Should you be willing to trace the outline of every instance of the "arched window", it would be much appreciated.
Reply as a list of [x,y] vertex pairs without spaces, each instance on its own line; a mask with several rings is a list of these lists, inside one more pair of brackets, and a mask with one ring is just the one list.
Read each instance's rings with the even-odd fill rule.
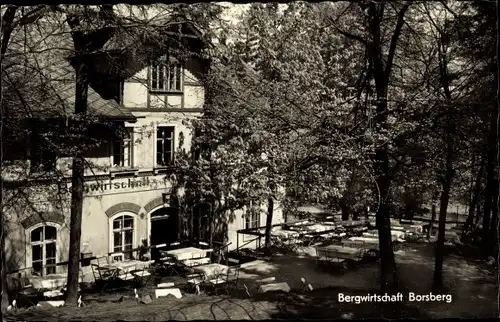
[[30,235],[30,247],[32,274],[43,276],[57,273],[56,272],[57,242],[57,228],[49,224],[44,224],[31,230]]
[[117,215],[112,220],[112,237],[111,241],[112,243],[111,247],[113,252],[125,252],[125,257],[127,259],[131,257],[131,252],[126,252],[133,249],[134,243],[134,217],[130,215]]

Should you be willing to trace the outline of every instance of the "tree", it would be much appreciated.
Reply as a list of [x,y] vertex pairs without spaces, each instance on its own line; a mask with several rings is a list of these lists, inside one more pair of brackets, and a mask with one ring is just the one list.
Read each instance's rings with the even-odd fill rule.
[[[491,2],[476,2],[464,4],[469,14],[458,15],[454,26],[457,30],[458,38],[462,45],[459,50],[459,56],[474,63],[474,74],[470,75],[466,84],[470,89],[466,102],[476,107],[475,113],[479,124],[483,125],[479,131],[478,147],[482,147],[480,167],[485,169],[479,171],[476,182],[470,208],[474,209],[477,202],[477,208],[482,210],[482,246],[486,254],[493,252],[496,228],[492,223],[497,215],[496,207],[497,193],[497,183],[498,173],[496,149],[497,141],[496,135],[498,110],[495,101],[490,98],[496,97],[498,78],[496,71],[498,64],[495,53],[497,41],[496,30],[496,4]],[[466,224],[470,225],[473,220],[470,213]],[[483,197],[481,207],[479,200],[481,195]],[[479,212],[475,220],[481,220]]]
[[[381,29],[387,4],[372,2],[368,4],[360,3],[361,9],[366,12],[367,25],[369,38],[365,40],[371,75],[374,81],[376,114],[374,118],[375,125],[383,131],[388,129],[388,120],[387,116],[388,106],[388,96],[389,82],[399,39],[404,23],[405,15],[410,5],[407,1],[396,9],[396,23],[391,32],[388,54],[384,58]],[[374,163],[376,182],[380,195],[378,209],[376,215],[376,223],[379,235],[381,266],[381,285],[383,289],[394,287],[397,283],[397,275],[392,245],[391,230],[389,215],[389,189],[390,185],[388,147],[387,141],[382,137],[377,143],[375,148]]]
[[[21,28],[26,25],[34,22],[46,13],[47,7],[42,5],[34,7],[27,11],[23,10],[20,15],[18,6],[12,5],[8,5],[2,12],[2,30],[0,46],[0,66],[4,67],[6,54],[10,44],[13,31],[17,28]],[[4,189],[3,184],[4,164],[3,160],[4,154],[4,140],[0,144],[0,174],[1,172],[0,184],[0,251],[0,272],[1,286],[0,290],[1,296],[1,312],[0,316],[3,320],[3,315],[9,303],[8,299],[7,280],[7,268],[5,254],[3,251],[5,243],[5,233],[4,200]],[[4,123],[5,117],[3,85],[0,89],[0,105],[1,132],[4,133]],[[2,80],[4,79],[2,74]]]

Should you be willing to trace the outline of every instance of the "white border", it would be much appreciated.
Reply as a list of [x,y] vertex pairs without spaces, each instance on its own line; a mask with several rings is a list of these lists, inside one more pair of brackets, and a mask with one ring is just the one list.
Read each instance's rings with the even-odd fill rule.
[[[25,267],[32,268],[32,262],[31,235],[32,231],[38,228],[45,226],[51,226],[56,228],[56,234],[57,232],[56,241],[56,263],[60,263],[62,256],[62,251],[64,251],[62,248],[63,240],[61,234],[62,230],[61,228],[61,224],[49,221],[45,222],[41,222],[34,225],[26,229],[25,230],[25,242],[26,250]],[[60,266],[56,266],[56,274],[60,270]],[[26,273],[31,276],[31,269]]]

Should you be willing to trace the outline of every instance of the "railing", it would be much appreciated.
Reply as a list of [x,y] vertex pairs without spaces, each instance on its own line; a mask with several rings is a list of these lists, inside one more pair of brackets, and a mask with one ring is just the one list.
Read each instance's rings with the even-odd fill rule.
[[237,253],[239,254],[240,249],[249,244],[257,240],[259,240],[258,244],[257,249],[259,249],[261,248],[261,244],[260,239],[261,241],[262,236],[259,236],[255,238],[249,241],[248,241],[241,245],[239,245],[239,241],[236,250]]
[[233,244],[230,242],[226,244],[221,243],[221,242],[214,241],[211,243],[215,244],[219,244],[220,246],[216,248],[214,246],[213,252],[212,250],[212,255],[220,257],[218,259],[219,261],[222,257],[222,252],[225,248],[227,253],[229,245]]

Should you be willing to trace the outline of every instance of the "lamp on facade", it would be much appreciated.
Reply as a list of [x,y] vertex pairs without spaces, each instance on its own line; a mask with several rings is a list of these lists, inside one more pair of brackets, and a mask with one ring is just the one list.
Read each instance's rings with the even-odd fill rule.
[[164,207],[167,207],[169,203],[168,196],[169,198],[169,194],[167,193],[162,193],[162,199]]

